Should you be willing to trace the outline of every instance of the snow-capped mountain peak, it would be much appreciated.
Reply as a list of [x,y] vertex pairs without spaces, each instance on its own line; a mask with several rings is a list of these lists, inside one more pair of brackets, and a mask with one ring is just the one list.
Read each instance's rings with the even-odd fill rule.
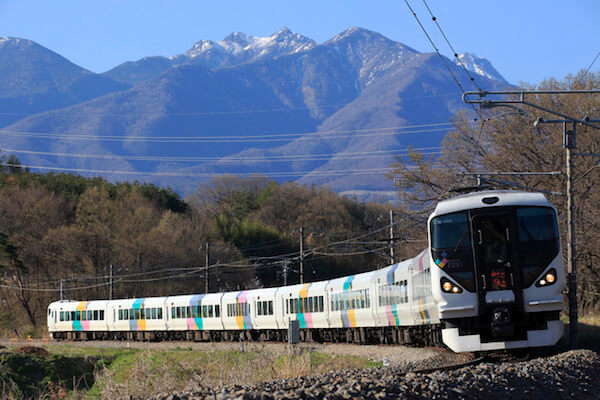
[[458,56],[458,61],[456,58],[454,61],[457,65],[461,66],[461,63],[470,71],[482,76],[492,79],[497,80],[501,82],[508,83],[505,79],[492,65],[487,59],[483,58],[471,53],[463,53]]
[[317,45],[313,40],[293,32],[288,28],[283,28],[269,37],[256,37],[239,32],[235,32],[229,35],[221,41],[215,42],[203,40],[197,43],[189,50],[184,55],[190,58],[195,58],[203,55],[207,52],[212,51],[222,52],[241,61],[260,58],[266,56],[273,57],[286,54],[290,54],[308,50]]

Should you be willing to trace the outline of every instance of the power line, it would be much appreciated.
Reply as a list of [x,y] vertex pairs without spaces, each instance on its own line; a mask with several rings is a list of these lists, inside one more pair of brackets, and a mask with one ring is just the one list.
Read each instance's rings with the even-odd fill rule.
[[331,157],[338,159],[349,159],[362,158],[369,154],[372,158],[389,157],[390,153],[399,152],[437,150],[441,149],[441,146],[431,146],[429,147],[396,149],[360,152],[338,153],[300,154],[251,157],[231,157],[227,156],[219,157],[196,157],[174,156],[145,156],[123,155],[99,154],[66,153],[28,150],[4,148],[1,150],[7,153],[11,153],[37,155],[42,155],[58,157],[89,158],[115,160],[148,161],[161,162],[207,162],[211,161],[232,162],[240,161],[249,162],[286,162],[290,160],[299,161],[310,161],[327,159]]
[[[124,113],[92,112],[86,110],[76,111],[63,109],[46,111],[54,114],[83,115],[118,117],[129,117],[133,115],[146,116],[180,116],[186,117],[191,116],[233,115],[240,114],[270,113],[271,112],[286,112],[298,110],[314,110],[341,107],[340,108],[347,106],[349,104],[327,104],[308,107],[283,107],[267,109],[251,110],[222,111],[178,112],[167,112],[163,111],[151,112],[134,112],[132,111]],[[438,94],[415,96],[409,96],[398,99],[403,101],[435,97],[442,97],[452,95],[450,92],[446,94]],[[31,113],[0,112],[0,115],[28,116],[35,115]]]
[[[335,131],[321,131],[290,134],[286,134],[235,136],[191,136],[187,137],[155,136],[123,136],[95,135],[60,133],[20,131],[0,130],[5,135],[26,137],[39,139],[97,141],[137,143],[226,143],[269,142],[308,141],[338,139],[352,137],[393,136],[398,135],[444,133],[448,131],[450,127],[442,129],[441,125],[448,126],[452,123],[439,123],[437,128],[409,130],[405,127],[399,127],[364,129]],[[427,127],[424,125],[416,127]]]
[[[444,65],[456,83],[464,96],[465,91],[459,81],[451,70],[444,58],[421,22],[418,17],[416,13],[410,5],[408,1],[409,0],[405,0],[406,5],[407,5],[414,17],[434,49]],[[475,105],[471,104],[471,105],[475,112],[482,120],[484,119]]]
[[588,73],[592,67],[593,65],[599,57],[600,55],[600,50],[595,57],[592,62],[586,70],[582,76],[580,80],[583,85],[583,80],[584,78]]
[[444,32],[441,27],[426,1],[427,0],[422,0],[425,6],[429,12],[432,18],[446,42],[450,48],[454,56],[460,64],[472,83],[476,86],[478,90],[482,91],[481,87],[479,87],[470,72],[466,67],[461,59],[460,59],[458,54],[450,42],[448,38]]
[[[182,172],[162,172],[140,171],[112,170],[103,170],[76,168],[57,167],[28,165],[21,164],[17,167],[38,170],[60,171],[82,173],[144,176],[163,176],[168,177],[170,176],[208,178],[222,176],[224,173],[204,173]],[[357,175],[370,175],[393,171],[394,167],[387,167],[383,168],[357,169],[315,171],[265,172],[261,173],[255,172],[243,172],[235,174],[242,177],[256,176],[279,177],[295,177],[308,175],[313,176],[334,176],[345,175],[349,173]],[[16,167],[12,164],[0,163],[0,166],[9,167]]]

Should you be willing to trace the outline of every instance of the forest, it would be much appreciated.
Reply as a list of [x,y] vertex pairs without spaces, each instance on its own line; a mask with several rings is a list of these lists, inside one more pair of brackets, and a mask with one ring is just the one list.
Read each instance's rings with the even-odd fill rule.
[[[427,246],[426,218],[438,201],[459,194],[461,189],[474,185],[472,172],[565,171],[561,125],[533,126],[536,118],[549,116],[534,110],[485,110],[475,121],[472,114],[460,113],[453,118],[454,130],[443,140],[440,154],[426,155],[415,152],[397,159],[389,181],[399,189],[399,202],[395,205],[365,202],[339,195],[327,188],[277,182],[261,176],[246,178],[225,175],[205,183],[185,199],[171,190],[140,182],[117,182],[62,173],[35,173],[21,167],[16,156],[5,154],[0,172],[0,337],[44,335],[47,303],[63,298],[82,300],[163,295],[212,292],[275,286],[299,282],[301,227],[303,232],[303,278],[307,282],[353,274],[387,265],[392,261],[389,248],[391,243],[396,261],[412,257]],[[600,313],[600,251],[600,157],[578,156],[575,163],[575,212],[580,313]],[[505,177],[491,185],[495,188],[542,190],[558,208],[564,256],[565,234],[565,175]],[[600,95],[539,95],[535,102],[569,115],[599,117]],[[600,75],[580,73],[560,81],[551,79],[524,89],[591,89],[600,87]],[[600,131],[578,127],[577,153],[600,154]],[[390,210],[394,212],[393,241],[390,240]]]

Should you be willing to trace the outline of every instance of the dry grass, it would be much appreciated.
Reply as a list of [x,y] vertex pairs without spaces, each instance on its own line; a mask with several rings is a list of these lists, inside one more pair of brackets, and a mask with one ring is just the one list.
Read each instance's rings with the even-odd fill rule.
[[122,399],[140,396],[146,397],[163,393],[229,385],[240,385],[256,382],[284,378],[290,378],[328,372],[341,369],[371,367],[379,365],[358,357],[328,355],[308,351],[293,355],[268,352],[259,346],[255,346],[244,352],[238,351],[220,351],[200,352],[189,349],[179,350],[145,350],[119,357],[112,363],[98,370],[96,376],[96,384],[89,394],[105,399]]

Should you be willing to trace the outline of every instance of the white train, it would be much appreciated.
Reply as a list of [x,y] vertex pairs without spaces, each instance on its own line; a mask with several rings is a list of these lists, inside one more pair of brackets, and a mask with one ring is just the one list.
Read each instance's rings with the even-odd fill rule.
[[49,332],[54,339],[88,340],[101,339],[150,340],[237,340],[241,335],[248,340],[286,340],[288,326],[293,319],[299,322],[302,340],[367,343],[405,343],[427,345],[443,343],[456,352],[518,348],[555,345],[562,335],[564,330],[558,315],[563,308],[565,277],[555,209],[542,194],[516,191],[486,191],[468,194],[440,202],[428,220],[429,247],[414,258],[382,269],[336,279],[290,286],[236,292],[99,301],[60,301],[49,304],[47,318]]

